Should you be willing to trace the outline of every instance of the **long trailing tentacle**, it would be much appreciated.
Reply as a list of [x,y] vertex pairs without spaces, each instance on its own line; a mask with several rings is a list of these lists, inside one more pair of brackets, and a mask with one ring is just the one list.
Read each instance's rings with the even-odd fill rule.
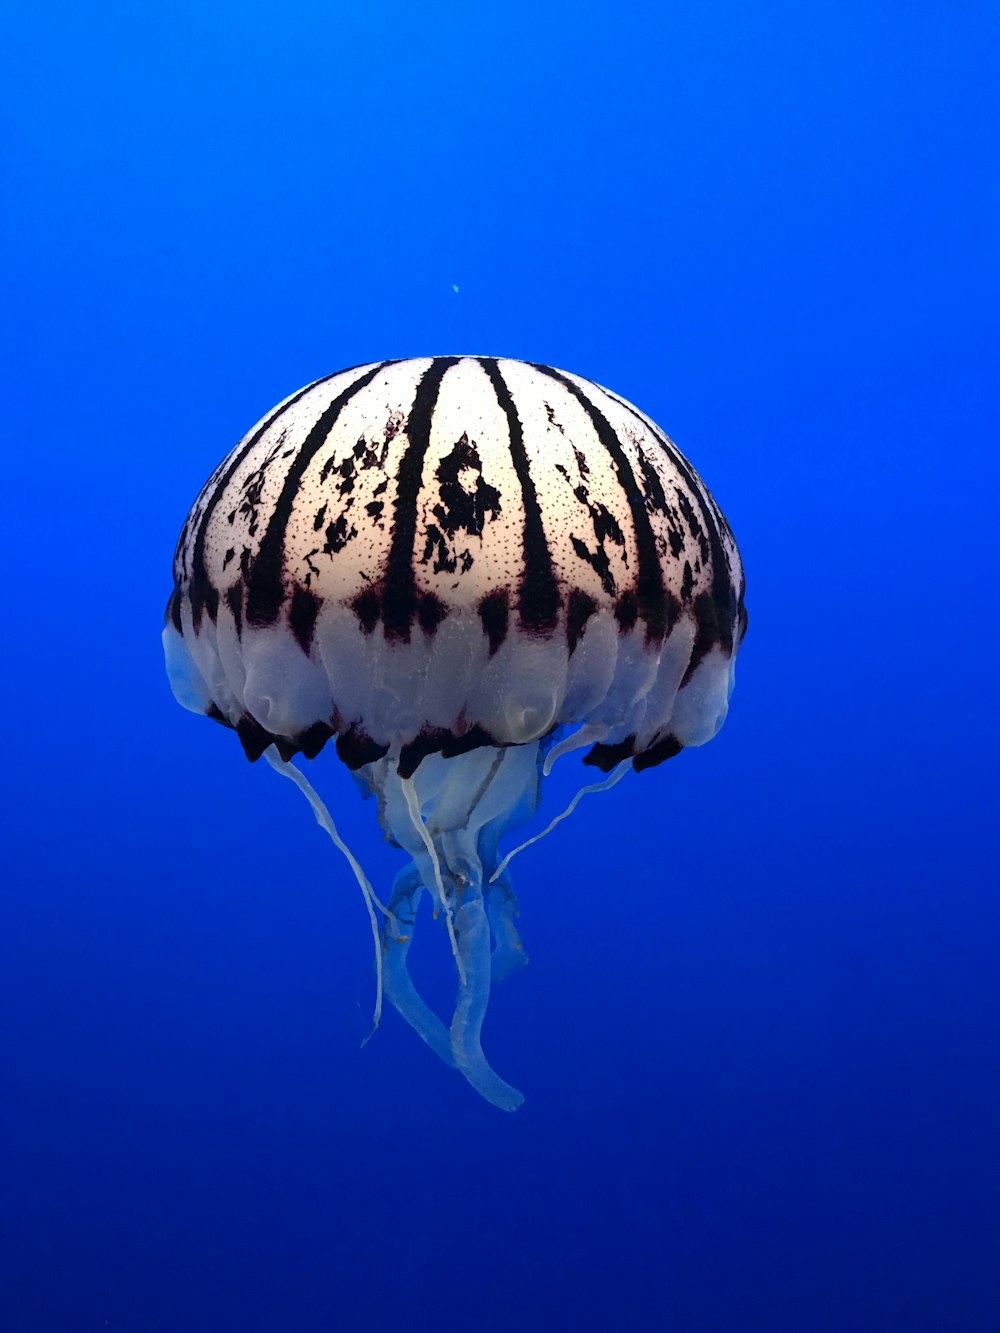
[[491,876],[490,883],[495,883],[504,872],[512,859],[528,847],[544,838],[560,823],[572,814],[579,802],[585,795],[608,790],[621,780],[631,765],[631,760],[622,760],[604,781],[585,786],[577,792],[567,807],[548,824],[545,829],[524,842],[505,855]]
[[556,761],[563,755],[603,740],[609,730],[605,724],[586,724],[562,738],[547,751],[542,766],[542,776],[548,778]]
[[439,857],[431,835],[421,814],[418,795],[412,778],[403,778],[400,783],[412,825],[423,843],[432,866],[434,879],[440,905],[445,914],[449,938],[461,981],[465,982],[464,965],[456,936],[453,909],[444,885]]
[[324,830],[347,860],[362,891],[371,925],[375,951],[376,977],[376,999],[373,1017],[373,1031],[378,1028],[381,1017],[383,990],[382,955],[378,920],[376,914],[376,904],[383,911],[361,866],[340,836],[325,804],[299,769],[281,758],[276,748],[273,744],[265,750],[264,757],[274,770],[294,783],[305,796],[311,807],[317,822]]

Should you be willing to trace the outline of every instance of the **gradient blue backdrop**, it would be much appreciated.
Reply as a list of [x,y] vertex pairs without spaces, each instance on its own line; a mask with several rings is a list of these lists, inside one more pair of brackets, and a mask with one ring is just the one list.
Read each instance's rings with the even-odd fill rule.
[[[991,1333],[1000,1327],[997,783],[998,6],[990,2],[428,3],[14,3],[5,7],[0,55],[3,349],[2,890],[0,896],[0,1327],[4,1333],[376,1333],[652,1330],[658,1333]],[[178,527],[209,470],[271,404],[314,377],[366,359],[458,351],[541,359],[605,382],[652,413],[696,462],[731,521],[746,560],[750,622],[729,722],[718,740],[598,797],[515,867],[531,966],[494,995],[486,1049],[528,1098],[514,1117],[494,1111],[437,1062],[395,1016],[360,1050],[373,995],[368,921],[355,887],[291,786],[245,761],[233,736],[176,708],[163,677],[159,637]],[[327,755],[315,766],[348,837],[383,884],[394,862],[345,776]],[[425,930],[419,967],[433,990],[451,987],[443,937]]]

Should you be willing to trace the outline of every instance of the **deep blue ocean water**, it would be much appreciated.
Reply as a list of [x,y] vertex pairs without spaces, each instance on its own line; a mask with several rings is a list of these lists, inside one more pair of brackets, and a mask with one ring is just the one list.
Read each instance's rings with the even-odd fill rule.
[[[1000,1327],[1000,1035],[996,609],[1000,11],[990,2],[684,4],[153,3],[8,5],[0,48],[3,428],[3,817],[0,919],[0,1330],[4,1333],[455,1333],[563,1329],[671,1333],[990,1333]],[[373,996],[369,927],[356,887],[291,786],[244,758],[233,736],[178,709],[165,681],[159,639],[175,535],[203,480],[240,435],[275,402],[316,376],[369,359],[459,351],[539,359],[606,383],[651,413],[693,459],[732,523],[747,567],[749,621],[730,718],[718,739],[596,797],[514,866],[530,966],[495,992],[484,1040],[495,1063],[528,1097],[514,1116],[495,1111],[439,1063],[392,1012],[362,1050]],[[344,833],[383,885],[395,860],[332,754],[314,766]],[[443,996],[451,984],[442,937],[426,930],[420,969]]]

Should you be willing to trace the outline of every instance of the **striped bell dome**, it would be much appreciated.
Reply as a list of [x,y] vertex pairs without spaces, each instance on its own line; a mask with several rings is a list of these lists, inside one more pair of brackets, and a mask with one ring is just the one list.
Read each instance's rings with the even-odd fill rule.
[[405,775],[428,753],[530,742],[560,726],[586,726],[587,761],[606,771],[627,756],[641,769],[712,737],[725,716],[731,665],[744,624],[742,568],[730,528],[696,472],[662,430],[624,399],[577,375],[514,360],[456,356],[380,362],[337,372],[293,394],[253,427],[209,479],[186,520],[176,550],[166,638],[170,676],[180,701],[235,728],[251,760],[274,742],[286,758],[299,751],[312,758],[331,736],[342,760],[354,769],[389,753]]

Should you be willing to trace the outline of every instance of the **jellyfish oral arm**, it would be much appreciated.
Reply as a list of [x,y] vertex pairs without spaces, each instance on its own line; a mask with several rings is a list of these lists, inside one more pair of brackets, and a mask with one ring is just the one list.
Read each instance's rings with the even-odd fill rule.
[[[507,876],[493,872],[498,839],[514,819],[534,812],[538,791],[539,746],[510,751],[481,749],[448,761],[430,759],[410,778],[400,778],[395,763],[382,760],[367,766],[358,775],[362,786],[378,793],[385,835],[411,853],[412,861],[397,874],[388,907],[379,902],[362,867],[340,835],[326,805],[296,764],[283,760],[273,745],[263,753],[270,766],[302,791],[316,819],[349,864],[364,897],[374,938],[377,990],[373,1029],[380,1021],[383,995],[447,1066],[456,1067],[481,1096],[502,1110],[516,1110],[524,1096],[493,1071],[482,1049],[481,1036],[492,985],[527,961],[512,919],[516,906]],[[446,1026],[419,995],[407,966],[420,898],[428,891],[445,920],[458,976],[458,993],[450,1026]]]
[[[516,905],[508,880],[492,884],[498,838],[512,823],[533,814],[538,798],[539,745],[506,750],[484,747],[448,760],[429,755],[411,778],[400,778],[394,763],[385,759],[361,771],[362,783],[376,793],[385,835],[409,852],[414,861],[397,876],[390,906],[403,929],[382,928],[386,995],[397,1010],[446,1064],[456,1066],[478,1093],[500,1109],[515,1111],[523,1100],[522,1094],[495,1073],[482,1050],[481,1037],[493,980],[501,980],[526,961],[512,918]],[[407,957],[415,929],[417,904],[425,887],[443,912],[458,974],[458,991],[451,1024],[447,1029],[418,994],[408,972]]]
[[448,1029],[417,992],[407,967],[407,960],[420,899],[425,890],[416,866],[410,863],[397,874],[390,903],[391,917],[387,916],[382,927],[383,977],[386,996],[397,1011],[448,1067],[455,1065]]
[[522,1094],[498,1076],[486,1060],[481,1044],[481,1031],[489,1000],[491,980],[491,956],[490,929],[481,888],[467,892],[456,914],[456,930],[465,978],[460,985],[458,998],[450,1030],[451,1049],[456,1064],[469,1082],[485,1099],[500,1109],[515,1111],[524,1100]]

